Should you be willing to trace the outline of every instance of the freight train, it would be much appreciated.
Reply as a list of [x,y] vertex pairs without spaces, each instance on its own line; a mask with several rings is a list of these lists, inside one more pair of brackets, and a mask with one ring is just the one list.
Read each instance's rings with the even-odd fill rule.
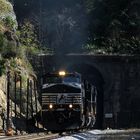
[[82,80],[82,78],[80,74],[75,72],[74,73],[70,73],[63,71],[58,71],[60,72],[53,73],[49,73],[45,74],[42,78],[42,85],[41,94],[40,96],[42,109],[41,114],[41,122],[44,127],[45,128],[50,131],[62,131],[79,129],[82,127],[93,127],[96,121],[96,101],[97,93],[96,88],[92,85],[91,85],[86,81]]

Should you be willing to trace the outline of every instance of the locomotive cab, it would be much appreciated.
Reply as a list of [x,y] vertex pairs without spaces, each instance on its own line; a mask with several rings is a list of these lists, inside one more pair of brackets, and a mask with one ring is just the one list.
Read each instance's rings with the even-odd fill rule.
[[81,75],[78,73],[67,73],[63,71],[58,72],[60,73],[49,73],[44,76],[43,75],[41,96],[42,112],[42,123],[46,129],[51,130],[56,130],[61,131],[59,130],[75,129],[79,128],[82,122],[82,117],[84,105],[83,99],[85,95],[84,94],[83,86],[82,84]]

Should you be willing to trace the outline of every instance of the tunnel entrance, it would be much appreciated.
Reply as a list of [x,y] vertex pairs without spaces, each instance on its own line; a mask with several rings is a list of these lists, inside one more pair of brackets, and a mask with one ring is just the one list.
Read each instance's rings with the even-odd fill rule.
[[104,101],[104,89],[103,91],[104,80],[101,74],[98,69],[93,66],[85,64],[75,64],[77,65],[72,65],[67,67],[66,70],[69,71],[73,72],[73,71],[77,72],[81,74],[84,81],[85,80],[89,82],[87,83],[91,83],[90,84],[95,86],[97,90],[97,100],[96,121],[94,127],[94,128],[98,129],[102,129],[103,127],[103,113],[104,107],[103,109]]

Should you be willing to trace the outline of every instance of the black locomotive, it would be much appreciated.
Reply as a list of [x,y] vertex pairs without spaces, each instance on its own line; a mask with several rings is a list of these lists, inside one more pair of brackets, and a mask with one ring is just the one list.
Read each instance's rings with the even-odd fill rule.
[[42,80],[41,101],[42,109],[41,116],[42,120],[41,122],[46,129],[52,131],[62,131],[67,130],[78,129],[82,127],[93,127],[94,124],[96,120],[96,97],[97,93],[95,87],[90,85],[86,82],[83,82],[83,81],[80,74],[78,73],[67,73],[63,71],[58,72],[60,73],[49,73],[43,76]]

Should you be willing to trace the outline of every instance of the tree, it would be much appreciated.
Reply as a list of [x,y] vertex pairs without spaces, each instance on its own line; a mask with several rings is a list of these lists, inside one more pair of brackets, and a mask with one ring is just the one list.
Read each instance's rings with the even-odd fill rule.
[[[90,43],[95,44],[96,48],[102,49],[108,53],[129,53],[133,54],[138,53],[140,52],[140,24],[139,20],[140,18],[140,14],[139,10],[140,2],[137,0],[132,0],[134,1],[128,0],[120,0],[116,1],[112,0],[101,0],[103,1],[98,0],[94,0],[93,6],[92,10],[90,14],[92,18],[89,29],[90,33]],[[89,1],[91,0],[86,0]]]
[[19,30],[20,42],[23,47],[26,48],[27,55],[29,53],[34,53],[38,52],[39,47],[39,43],[36,31],[35,32],[35,28],[33,24],[32,24],[28,21],[23,21],[25,22],[21,25],[20,26]]

